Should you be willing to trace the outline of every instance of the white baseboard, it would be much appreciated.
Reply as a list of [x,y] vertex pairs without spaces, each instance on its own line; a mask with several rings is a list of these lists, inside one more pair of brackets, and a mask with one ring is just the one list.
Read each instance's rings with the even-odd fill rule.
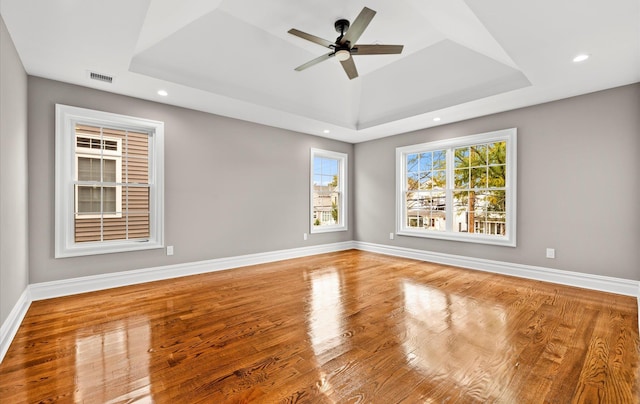
[[363,242],[355,242],[355,248],[360,250],[407,258],[455,266],[488,272],[560,284],[630,296],[637,296],[640,304],[640,282],[631,280],[560,270],[549,268],[497,261],[413,249]]
[[212,272],[234,268],[278,261],[350,249],[354,248],[354,244],[351,240],[347,242],[336,243],[269,252],[230,257],[180,264],[127,271],[48,282],[38,283],[29,285],[31,297],[34,301],[106,289],[179,277]]
[[10,346],[27,312],[30,306],[32,300],[29,291],[28,286],[23,292],[14,306],[6,320],[2,324],[0,327],[0,362],[2,361]]

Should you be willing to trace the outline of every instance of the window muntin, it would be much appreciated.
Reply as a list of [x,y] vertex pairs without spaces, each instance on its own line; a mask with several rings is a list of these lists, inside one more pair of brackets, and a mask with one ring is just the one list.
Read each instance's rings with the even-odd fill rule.
[[163,123],[159,122],[73,107],[56,105],[56,257],[96,254],[154,248],[162,248],[163,242]]
[[515,246],[515,216],[516,128],[494,132],[397,148],[398,182],[398,234],[494,244]]
[[311,225],[311,233],[346,230],[346,170],[347,154],[334,152],[317,149],[311,149]]

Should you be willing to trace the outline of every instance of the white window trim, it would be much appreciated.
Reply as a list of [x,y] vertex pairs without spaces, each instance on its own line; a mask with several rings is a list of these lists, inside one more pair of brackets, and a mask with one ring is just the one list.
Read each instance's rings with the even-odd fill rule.
[[[517,211],[516,207],[517,159],[517,128],[501,130],[468,136],[441,140],[396,148],[396,230],[398,235],[439,239],[515,247],[516,243],[516,223]],[[452,152],[453,148],[485,143],[495,142],[498,141],[506,141],[507,158],[506,167],[506,202],[507,206],[506,219],[506,236],[497,236],[493,235],[461,233],[450,230],[444,231],[427,231],[408,227],[404,216],[406,211],[405,185],[407,181],[406,172],[406,156],[413,153],[437,150],[447,149],[447,161],[446,198],[447,226],[452,226],[453,206],[453,156]]]
[[[162,248],[164,248],[164,122],[157,121],[64,105],[56,104],[55,185],[55,258],[59,258]],[[143,240],[119,240],[76,243],[74,237],[75,198],[73,193],[76,171],[75,155],[76,147],[75,126],[78,123],[121,129],[134,130],[151,134],[149,139],[150,222],[150,238]]]
[[[311,148],[310,155],[310,208],[309,219],[310,233],[323,233],[348,230],[347,193],[347,173],[348,155],[344,153]],[[339,207],[338,223],[334,225],[315,226],[313,214],[314,210],[313,202],[314,202],[314,157],[323,157],[339,160],[339,174],[340,178],[339,185],[339,192],[341,196]]]

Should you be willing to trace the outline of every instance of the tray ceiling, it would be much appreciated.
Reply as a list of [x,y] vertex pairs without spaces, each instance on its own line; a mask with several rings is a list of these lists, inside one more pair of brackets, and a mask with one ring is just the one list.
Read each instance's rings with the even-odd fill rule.
[[[178,3],[170,0],[127,1],[69,0],[2,0],[0,10],[25,67],[29,74],[322,136],[330,137],[354,143],[640,81],[640,4],[635,0],[614,0],[610,2],[565,0],[561,2],[546,0],[526,4],[503,0],[486,1],[478,0],[326,1],[184,0]],[[328,52],[325,48],[286,33],[292,27],[332,41],[337,37],[333,24],[338,18],[354,19],[365,5],[378,12],[357,43],[404,44],[402,55],[354,56],[360,77],[350,81],[335,58],[299,72],[293,70],[297,66]],[[89,79],[88,71],[115,77],[111,85]],[[571,61],[576,54],[586,52],[593,57],[579,64]],[[170,95],[161,98],[155,91],[165,89]]]

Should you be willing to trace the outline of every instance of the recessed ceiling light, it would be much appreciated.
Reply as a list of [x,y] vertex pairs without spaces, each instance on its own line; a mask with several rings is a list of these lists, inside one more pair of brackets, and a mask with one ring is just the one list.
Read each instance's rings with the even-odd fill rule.
[[163,97],[168,96],[168,92],[165,90],[159,90],[157,93],[158,95],[163,96]]
[[432,119],[434,120],[433,121],[437,122],[441,120],[441,118],[440,117],[436,117]]
[[323,133],[327,134],[330,133],[330,130],[326,129],[322,131],[324,132]]
[[589,54],[580,54],[573,58],[573,62],[577,63],[580,62],[587,60],[590,56]]

